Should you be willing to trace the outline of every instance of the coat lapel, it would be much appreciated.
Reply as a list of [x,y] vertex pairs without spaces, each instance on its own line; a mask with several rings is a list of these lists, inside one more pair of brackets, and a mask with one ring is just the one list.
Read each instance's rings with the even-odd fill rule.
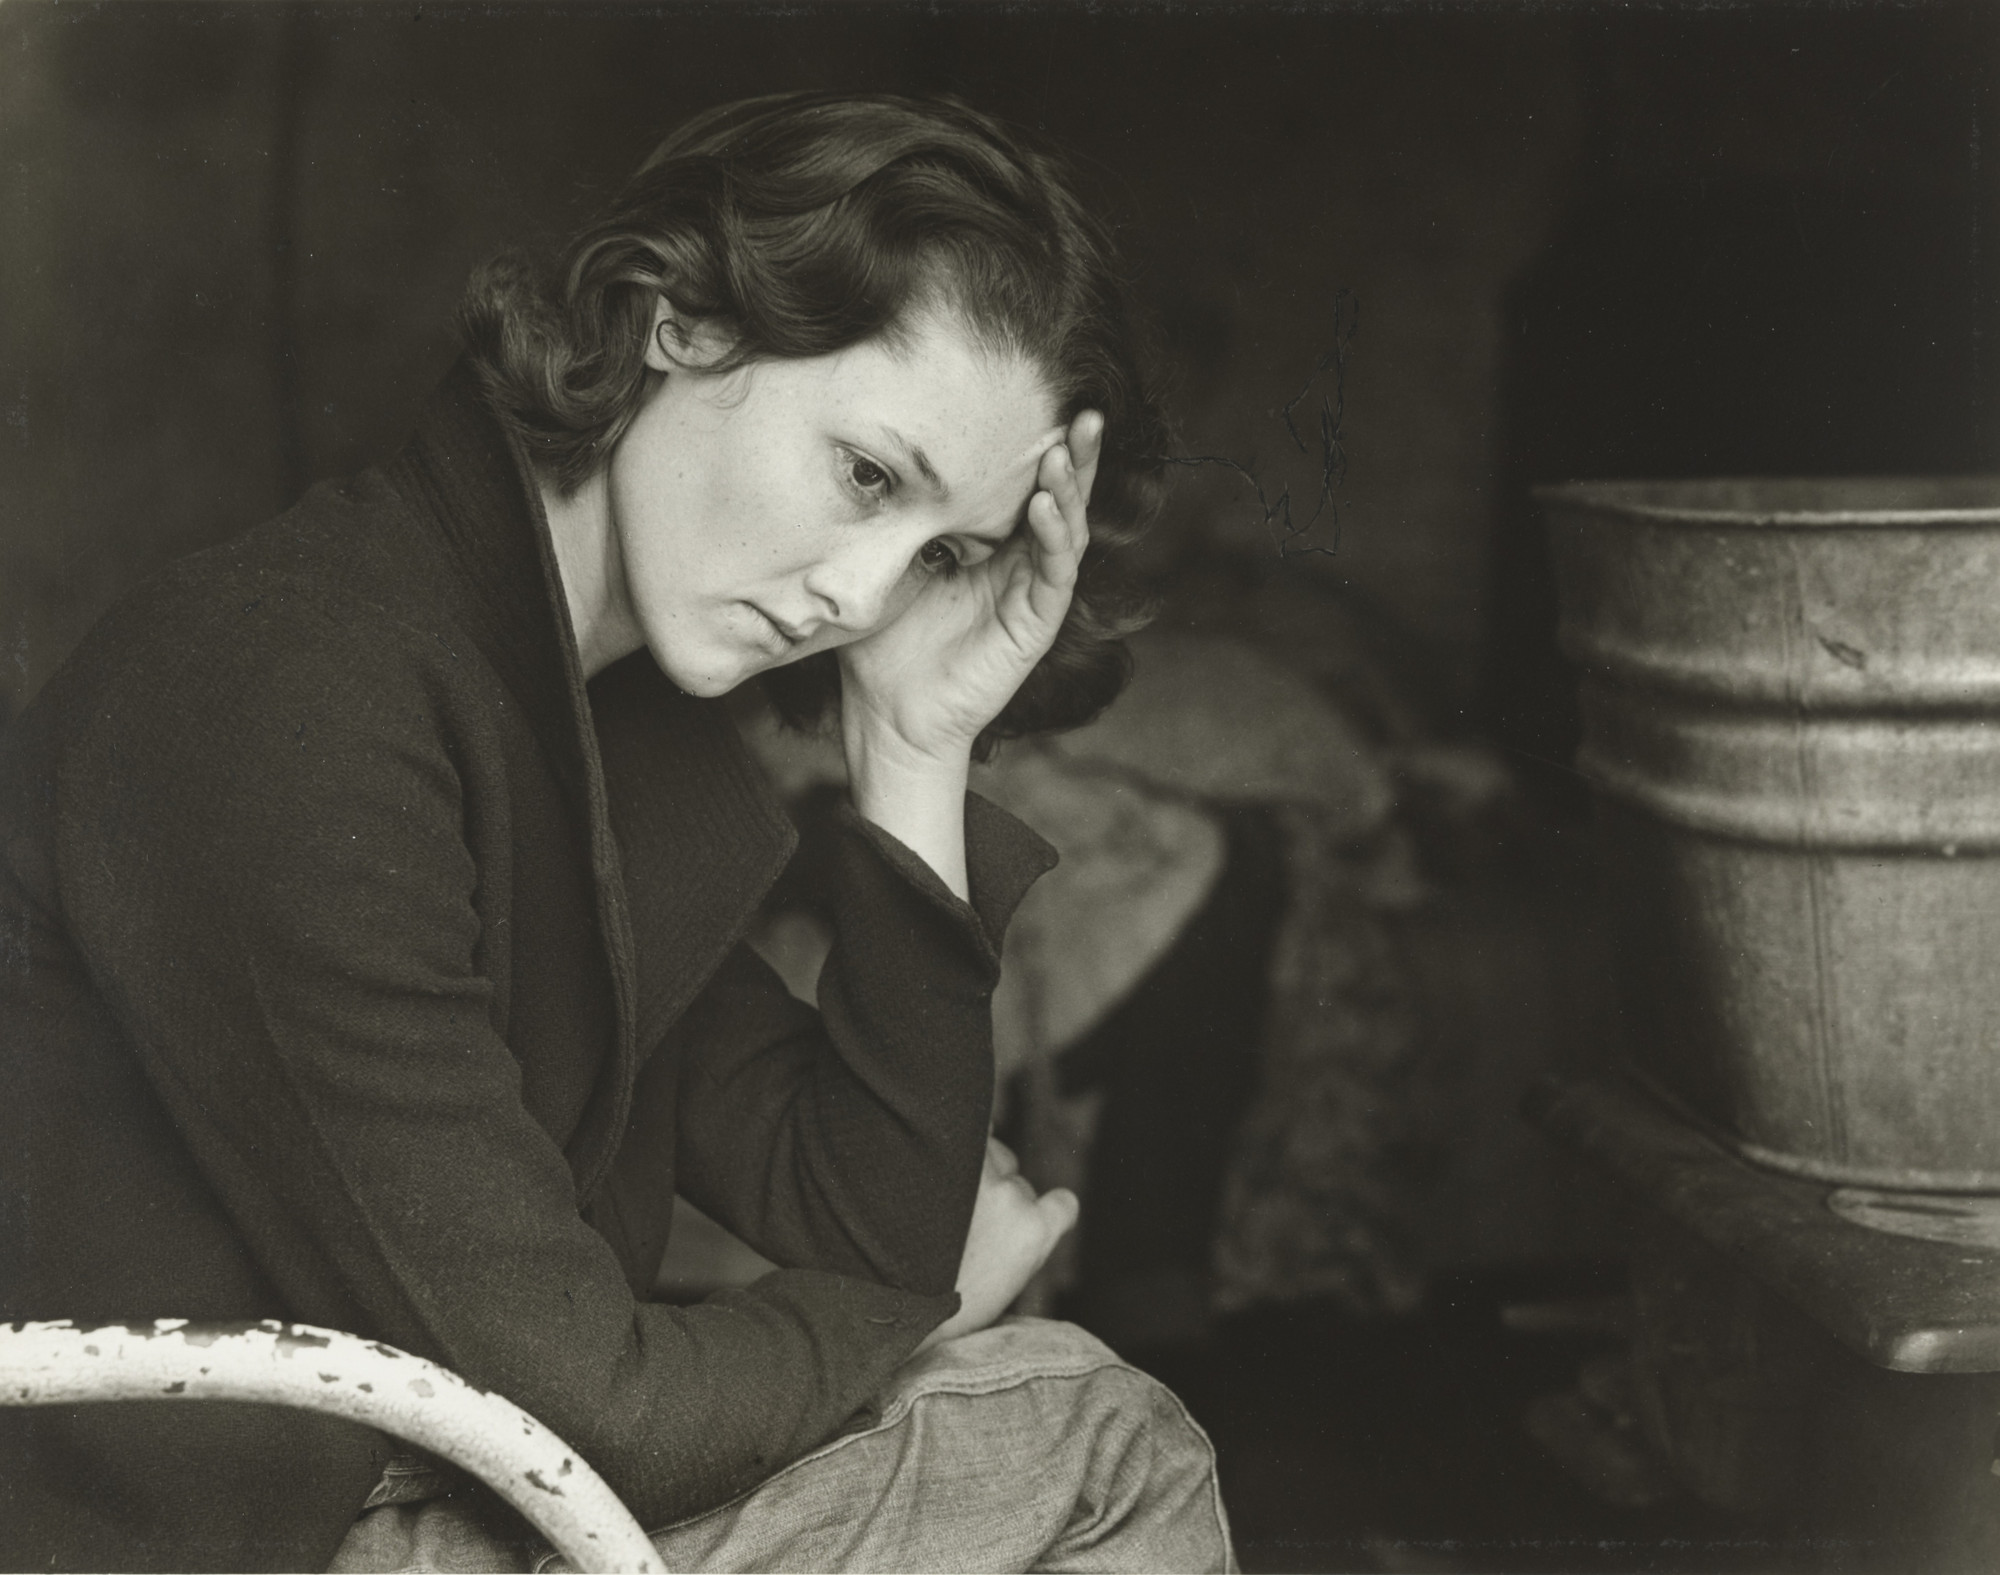
[[636,1041],[642,1062],[745,933],[763,897],[780,875],[796,847],[797,829],[721,704],[684,695],[643,650],[605,670],[591,685],[590,693],[612,824],[623,868],[623,890],[637,966]]
[[644,650],[616,664],[585,686],[541,500],[526,460],[485,406],[473,376],[461,365],[434,398],[410,447],[389,469],[398,490],[436,527],[462,589],[476,640],[522,704],[572,806],[587,824],[597,913],[615,998],[617,1030],[614,1052],[566,1149],[581,1205],[599,1188],[617,1154],[640,1064],[739,940],[796,845],[794,826],[721,707],[678,692]]

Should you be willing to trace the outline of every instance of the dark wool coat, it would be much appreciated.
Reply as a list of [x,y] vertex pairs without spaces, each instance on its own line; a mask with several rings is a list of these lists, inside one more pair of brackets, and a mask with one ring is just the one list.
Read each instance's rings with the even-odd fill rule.
[[[679,694],[643,651],[583,684],[537,493],[461,371],[396,462],[314,491],[286,516],[161,574],[111,612],[7,735],[0,765],[0,1317],[292,1319],[345,1328],[421,1353],[515,1400],[568,1438],[650,1525],[720,1502],[836,1433],[956,1303],[952,1282],[982,1163],[992,1078],[988,1003],[1006,917],[1052,856],[1042,841],[980,799],[967,806],[974,905],[960,902],[898,842],[850,814],[837,835],[836,946],[813,1014],[740,941],[796,835],[720,707]],[[0,1564],[7,1568],[321,1568],[374,1483],[390,1446],[367,1429],[276,1408],[155,1403],[0,1413]],[[785,1268],[752,1288],[685,1309],[649,1302],[676,1188]]]

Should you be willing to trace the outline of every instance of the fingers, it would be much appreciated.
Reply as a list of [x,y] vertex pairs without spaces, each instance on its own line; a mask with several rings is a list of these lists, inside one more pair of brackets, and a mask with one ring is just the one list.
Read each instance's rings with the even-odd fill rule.
[[1012,1149],[995,1137],[988,1136],[983,1186],[1013,1184],[1018,1194],[1017,1208],[1023,1202],[1031,1209],[1043,1233],[1043,1240],[1050,1248],[1077,1223],[1080,1213],[1080,1205],[1075,1193],[1068,1188],[1056,1187],[1038,1195],[1020,1172],[1020,1162]]
[[[1048,478],[1045,483],[1074,539],[1075,549],[1080,553],[1088,538],[1087,507],[1090,484],[1081,473],[1076,452],[1068,443],[1054,446],[1045,457],[1043,471]],[[1090,461],[1094,480],[1095,458],[1094,453]]]
[[[1088,529],[1064,514],[1052,489],[1037,492],[1031,500],[1026,514],[1034,550],[1029,555],[1033,567],[1026,583],[1026,599],[1036,621],[1052,631],[1065,615],[1078,574]],[[1052,458],[1044,460],[1043,475],[1049,478],[1056,463]]]
[[1067,442],[1083,500],[1087,504],[1092,494],[1102,452],[1105,423],[1104,415],[1094,410],[1087,410],[1080,413],[1070,425]]
[[1037,475],[1039,490],[1030,501],[1028,519],[1041,555],[1078,561],[1088,541],[1086,496],[1067,444],[1055,444],[1042,456]]
[[1071,424],[1064,442],[1053,445],[1044,455],[1038,471],[1038,484],[1053,503],[1064,527],[1064,550],[1080,556],[1088,542],[1087,508],[1102,452],[1104,419],[1098,411],[1083,411]]
[[1086,538],[1064,514],[1053,492],[1045,490],[1036,494],[1029,505],[1028,522],[1039,573],[1066,587],[1080,561]]
[[1076,1225],[1080,1216],[1080,1204],[1074,1192],[1067,1188],[1057,1187],[1043,1193],[1037,1201],[1036,1207],[1048,1232],[1048,1240],[1051,1246]]

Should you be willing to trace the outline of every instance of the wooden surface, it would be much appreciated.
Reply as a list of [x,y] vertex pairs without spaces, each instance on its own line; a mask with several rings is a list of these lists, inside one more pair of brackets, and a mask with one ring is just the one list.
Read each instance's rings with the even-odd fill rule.
[[1880,1232],[1842,1219],[1826,1207],[1829,1186],[1762,1171],[1731,1154],[1623,1078],[1576,1081],[1543,1080],[1529,1094],[1525,1112],[1545,1133],[1593,1161],[1877,1366],[1910,1373],[2000,1372],[2000,1249],[1934,1243]]

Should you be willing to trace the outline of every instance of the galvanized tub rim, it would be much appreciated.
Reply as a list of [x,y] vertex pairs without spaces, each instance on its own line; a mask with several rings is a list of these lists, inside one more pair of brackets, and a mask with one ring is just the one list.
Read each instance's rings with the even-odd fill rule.
[[1534,486],[1531,495],[1543,506],[1608,512],[1666,527],[1755,530],[1923,529],[2000,526],[2000,473],[1951,476],[1751,476],[1662,479],[1573,480]]

